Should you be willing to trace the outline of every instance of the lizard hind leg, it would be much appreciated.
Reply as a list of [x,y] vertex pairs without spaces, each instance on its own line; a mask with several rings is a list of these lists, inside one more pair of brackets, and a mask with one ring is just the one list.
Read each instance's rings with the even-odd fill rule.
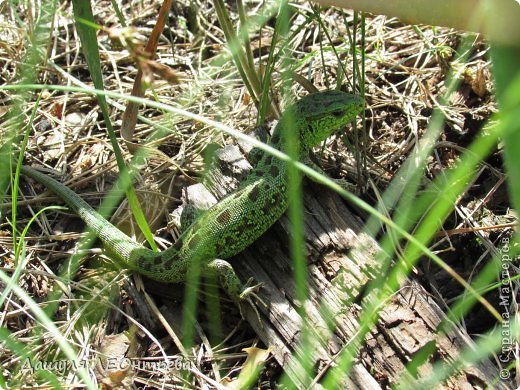
[[227,294],[239,307],[241,315],[244,319],[243,305],[247,304],[251,306],[260,322],[260,316],[253,299],[261,303],[264,307],[268,307],[256,293],[263,283],[253,284],[253,279],[249,279],[246,284],[242,284],[230,263],[221,259],[214,259],[205,265],[206,270],[206,274],[212,274],[216,276],[221,287],[225,290]]

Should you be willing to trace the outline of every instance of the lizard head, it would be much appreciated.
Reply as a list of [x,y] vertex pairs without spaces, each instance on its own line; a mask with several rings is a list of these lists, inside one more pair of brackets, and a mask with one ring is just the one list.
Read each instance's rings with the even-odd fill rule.
[[296,102],[288,113],[292,120],[288,118],[289,129],[291,122],[299,125],[300,138],[301,142],[300,147],[304,149],[308,149],[317,145],[333,133],[339,128],[349,123],[363,110],[364,104],[363,99],[359,96],[336,90],[331,90],[308,95]]

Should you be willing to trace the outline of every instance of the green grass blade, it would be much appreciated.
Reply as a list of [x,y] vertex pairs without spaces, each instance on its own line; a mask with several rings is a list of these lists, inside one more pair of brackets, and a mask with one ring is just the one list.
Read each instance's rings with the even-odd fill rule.
[[[16,169],[11,185],[12,190],[11,193],[12,215],[12,234],[13,242],[15,246],[15,253],[17,249],[16,244],[17,229],[16,231],[17,215],[17,200],[19,186],[20,172],[21,167],[26,148],[28,142],[29,136],[33,122],[37,112],[41,98],[41,92],[36,101],[30,116],[23,138],[20,148],[19,155],[17,161]],[[8,172],[12,172],[11,168]],[[11,159],[7,160],[11,162]]]
[[[41,50],[42,47],[47,47],[50,36],[50,29],[57,5],[57,1],[53,0],[46,2],[44,6],[42,4],[40,15],[35,25],[28,29],[15,12],[16,18],[20,25],[24,26],[27,31],[26,53],[21,64],[19,85],[30,84],[37,80],[38,73],[33,70],[45,61],[44,51]],[[18,95],[13,97],[12,106],[0,134],[0,172],[10,173],[12,168],[13,145],[17,143],[18,136],[18,130],[23,127],[23,105],[30,100],[29,90],[23,89],[18,91]],[[2,174],[0,177],[0,201],[3,201],[11,178],[10,174]]]
[[232,22],[226,7],[222,0],[215,0],[214,4],[217,16],[224,33],[236,67],[250,95],[257,105],[261,94],[261,83],[254,69],[248,65],[247,57],[234,30]]
[[[0,271],[0,280],[22,300],[35,317],[47,331],[51,334],[63,353],[69,361],[74,363],[77,368],[77,375],[82,379],[85,386],[89,389],[97,389],[91,380],[88,372],[82,365],[72,346],[68,342],[64,336],[43,310],[40,307],[30,296],[9,277],[2,271]],[[0,334],[0,341],[5,341],[1,337],[5,335]]]
[[[364,306],[360,319],[361,330],[357,334],[357,339],[352,341],[339,360],[337,365],[326,378],[325,385],[330,385],[334,383],[349,370],[356,350],[377,318],[376,313],[382,308],[383,304],[390,294],[398,289],[403,275],[407,275],[420,254],[429,254],[429,257],[439,264],[443,263],[441,259],[434,255],[426,248],[425,244],[437,229],[441,218],[452,208],[453,202],[464,189],[470,174],[475,172],[475,168],[489,153],[506,131],[508,124],[500,120],[491,132],[482,132],[462,157],[460,164],[446,175],[446,182],[452,184],[437,202],[434,210],[430,212],[413,236],[406,232],[392,221],[390,226],[409,241],[403,257],[406,261],[401,261],[393,268],[385,279],[385,290],[373,289],[372,297],[366,300],[371,303]],[[467,283],[465,287],[475,295],[477,299],[482,298]],[[520,109],[515,113],[520,116]]]
[[[520,46],[504,46],[497,44],[491,44],[491,52],[493,63],[493,71],[496,83],[496,88],[497,96],[500,108],[509,113],[520,106]],[[520,144],[520,122],[516,116],[516,121],[512,119],[510,129],[504,136],[503,140],[504,154],[504,161],[508,177],[508,187],[513,207],[517,210],[520,210],[520,164],[518,160],[518,147]],[[517,230],[514,241],[518,244],[520,241],[520,234]]]
[[[96,32],[92,27],[94,20],[90,1],[78,0],[73,0],[74,15],[77,21],[76,26],[83,50],[95,88],[101,90],[103,89],[103,79],[100,61]],[[142,210],[132,185],[130,176],[127,168],[113,128],[110,120],[110,116],[107,102],[105,96],[98,95],[99,104],[106,124],[107,130],[118,166],[120,174],[123,178],[122,182],[123,186],[122,188],[126,195],[131,209],[138,225],[153,251],[157,251],[157,247],[153,238],[153,235]],[[90,23],[82,23],[81,20],[85,20]]]

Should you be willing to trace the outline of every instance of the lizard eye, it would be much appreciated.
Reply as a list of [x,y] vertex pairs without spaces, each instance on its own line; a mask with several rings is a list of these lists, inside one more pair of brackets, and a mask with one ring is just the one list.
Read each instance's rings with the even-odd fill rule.
[[343,110],[339,109],[339,110],[334,111],[333,110],[332,115],[337,118],[341,117],[345,115],[345,110]]

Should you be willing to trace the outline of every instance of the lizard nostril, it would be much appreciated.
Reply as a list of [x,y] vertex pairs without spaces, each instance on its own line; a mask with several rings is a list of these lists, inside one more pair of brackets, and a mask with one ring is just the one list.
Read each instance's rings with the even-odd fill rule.
[[345,112],[344,110],[337,110],[332,112],[332,115],[337,118],[344,116]]

